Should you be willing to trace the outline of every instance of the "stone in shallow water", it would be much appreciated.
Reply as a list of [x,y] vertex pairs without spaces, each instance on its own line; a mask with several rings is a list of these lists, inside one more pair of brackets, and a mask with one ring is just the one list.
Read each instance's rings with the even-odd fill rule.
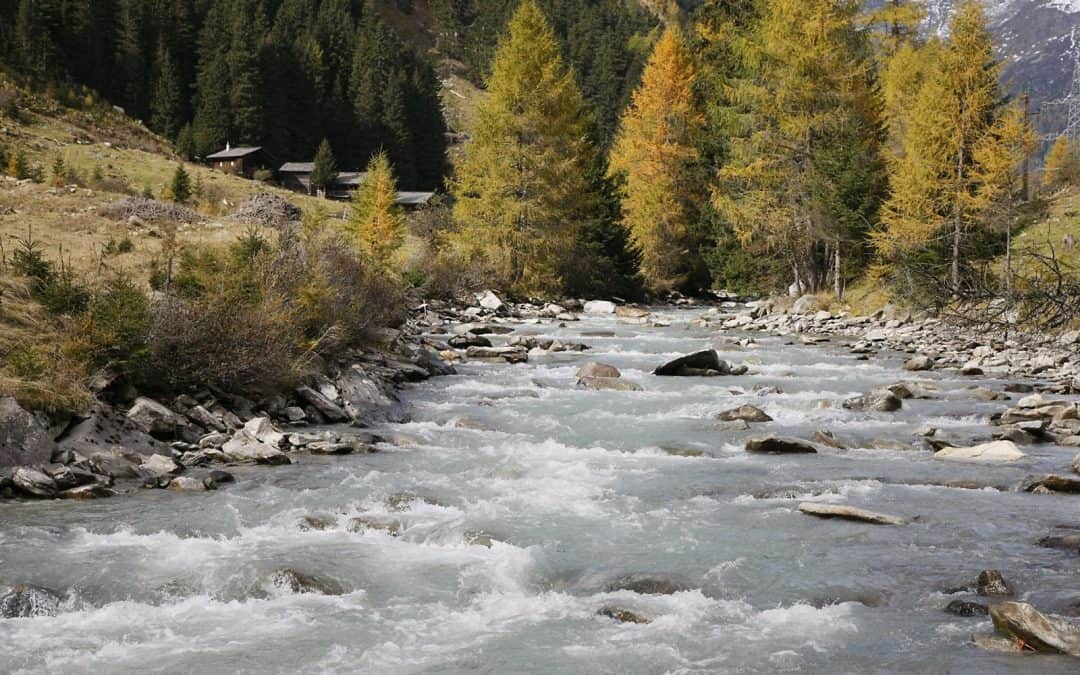
[[578,382],[578,387],[585,389],[601,391],[601,390],[618,391],[644,391],[640,384],[617,377],[582,377]]
[[894,412],[902,407],[901,399],[887,389],[880,389],[868,393],[861,396],[850,398],[843,402],[843,407],[848,410],[859,411],[888,412]]
[[623,623],[646,624],[650,622],[648,619],[632,611],[616,607],[603,607],[596,614],[613,619],[618,622]]
[[725,375],[731,372],[730,364],[720,359],[718,353],[714,350],[703,350],[673,360],[658,367],[654,371],[654,375],[661,376],[688,376]]
[[957,600],[953,600],[944,608],[944,612],[963,617],[986,616],[988,612],[987,606],[982,604],[968,601]]
[[392,536],[397,536],[400,532],[401,527],[397,521],[383,520],[367,516],[359,516],[351,519],[347,527],[350,532],[356,533],[360,533],[368,531],[381,531]]
[[948,447],[937,451],[933,456],[937,459],[956,461],[997,463],[1002,462],[1011,462],[1027,457],[1024,453],[1020,451],[1014,442],[1006,440],[1001,440],[968,447]]
[[1002,635],[1022,641],[1024,645],[1036,652],[1066,654],[1080,658],[1080,628],[1066,619],[1044,615],[1028,603],[1012,602],[1004,602],[990,607],[989,614],[996,630]]
[[587,377],[606,378],[616,378],[621,377],[621,372],[613,366],[597,362],[588,362],[578,370],[576,375],[579,380]]
[[747,405],[743,405],[738,408],[724,411],[718,413],[716,418],[721,421],[731,421],[742,420],[748,422],[759,423],[772,421],[774,419],[758,407]]
[[1071,535],[1064,535],[1048,536],[1043,538],[1038,541],[1038,545],[1041,547],[1073,552],[1080,553],[1080,534],[1075,534]]
[[809,502],[799,504],[799,511],[805,514],[823,518],[836,518],[883,525],[903,525],[907,523],[903,518],[843,505],[826,504]]
[[340,595],[344,592],[336,583],[304,574],[290,568],[283,568],[273,572],[270,578],[270,584],[276,588],[288,592],[298,594]]
[[1012,591],[1001,572],[996,570],[982,570],[978,576],[976,583],[977,593],[982,596],[1007,596],[1012,594]]
[[624,590],[643,595],[669,595],[680,592],[692,590],[690,585],[683,580],[667,576],[658,576],[642,574],[632,574],[620,577],[609,583],[606,587],[606,591],[610,592]]
[[58,613],[60,602],[59,595],[48,589],[36,586],[19,584],[5,589],[0,596],[0,615],[4,618],[25,618],[45,616],[54,616]]
[[1080,494],[1080,479],[1076,479],[1069,477],[1053,475],[1045,475],[1043,476],[1031,476],[1027,477],[1022,485],[1021,490],[1028,492],[1032,492],[1042,489],[1050,492],[1063,493]]
[[811,454],[819,452],[813,443],[797,438],[774,436],[751,438],[746,441],[745,451],[755,453],[784,454],[797,454],[802,453]]

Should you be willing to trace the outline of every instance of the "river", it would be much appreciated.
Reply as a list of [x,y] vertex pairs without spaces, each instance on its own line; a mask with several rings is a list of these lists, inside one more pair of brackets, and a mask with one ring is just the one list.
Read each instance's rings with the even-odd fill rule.
[[[141,489],[135,495],[85,503],[35,502],[0,504],[0,581],[39,584],[65,593],[58,616],[0,620],[0,671],[66,673],[477,672],[481,673],[1076,672],[1076,661],[1061,657],[992,653],[971,645],[971,633],[992,630],[986,617],[962,618],[942,612],[951,599],[978,599],[955,588],[972,585],[980,569],[999,569],[1025,600],[1046,611],[1066,612],[1080,597],[1080,557],[1034,544],[1058,525],[1080,525],[1080,497],[936,486],[953,480],[1011,487],[1029,473],[1063,472],[1076,451],[1051,445],[1025,446],[1031,457],[1020,465],[991,467],[934,460],[912,432],[927,423],[960,442],[989,437],[988,417],[1007,403],[976,401],[968,388],[977,381],[947,373],[904,373],[901,355],[862,361],[838,347],[758,335],[744,348],[732,342],[742,336],[691,325],[699,311],[660,310],[671,327],[646,327],[603,316],[560,327],[523,325],[518,329],[590,344],[591,352],[535,356],[525,365],[472,363],[406,391],[413,422],[376,429],[389,440],[378,454],[327,458],[300,456],[291,467],[237,469],[237,484],[202,496]],[[750,455],[742,449],[748,432],[717,430],[714,415],[747,402],[763,408],[774,420],[753,429],[807,438],[825,428],[851,449],[796,456]],[[929,382],[940,389],[937,400],[910,400],[896,413],[855,413],[839,406],[848,397],[905,379]],[[650,370],[672,357],[709,347],[751,370],[746,376],[657,379]],[[812,518],[796,511],[801,501],[849,504],[904,517],[911,522],[899,527]],[[610,363],[645,392],[588,391],[575,388],[575,371],[589,359]],[[338,595],[296,594],[268,580],[280,568],[292,568],[339,588]],[[632,574],[654,577],[686,590],[663,596],[612,589]],[[651,622],[621,623],[597,613],[606,607],[630,611]],[[349,526],[357,517],[398,527],[398,534]],[[300,526],[307,516],[322,520],[323,530]],[[979,378],[977,383],[999,389],[1005,382]]]

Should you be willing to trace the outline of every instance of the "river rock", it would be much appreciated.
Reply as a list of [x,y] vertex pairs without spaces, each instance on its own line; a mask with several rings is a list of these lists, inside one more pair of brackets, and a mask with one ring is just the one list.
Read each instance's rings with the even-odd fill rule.
[[632,611],[616,607],[606,606],[597,611],[598,615],[607,617],[621,623],[647,624],[651,621]]
[[1012,590],[999,570],[982,570],[977,578],[976,587],[978,595],[985,596],[1005,596],[1012,595]]
[[614,314],[616,311],[616,306],[613,302],[600,300],[593,300],[585,303],[583,309],[584,313],[589,314]]
[[510,364],[528,362],[528,353],[525,348],[514,346],[507,346],[505,347],[470,347],[466,352],[467,357],[472,359],[493,360],[503,360]]
[[1072,464],[1072,468],[1075,473],[1080,474],[1080,452],[1074,459]]
[[363,426],[379,422],[400,423],[405,421],[406,415],[402,404],[392,390],[380,385],[360,364],[355,364],[338,378],[337,382],[346,411],[354,423]]
[[898,517],[844,505],[840,505],[809,502],[799,504],[799,511],[806,514],[822,518],[837,518],[874,524],[891,525],[904,525],[907,521]]
[[470,333],[466,333],[463,335],[458,335],[451,337],[448,341],[448,346],[458,349],[466,349],[470,347],[492,347],[492,343],[488,338]]
[[608,592],[626,590],[642,595],[668,595],[691,590],[691,586],[683,580],[667,576],[659,576],[644,574],[630,574],[618,578],[609,583],[604,590]]
[[6,619],[13,618],[27,618],[45,616],[54,616],[58,613],[61,599],[57,593],[43,587],[19,584],[5,589],[0,596],[0,616]]
[[201,405],[195,405],[186,411],[186,416],[195,423],[211,431],[225,432],[227,427],[221,417],[212,413]]
[[1046,548],[1068,551],[1080,554],[1080,534],[1074,534],[1072,535],[1057,535],[1044,537],[1037,542],[1039,546]]
[[661,376],[691,376],[714,375],[725,375],[730,373],[732,367],[727,362],[720,359],[718,353],[714,350],[705,350],[680,357],[658,367],[654,371],[654,375]]
[[578,386],[585,389],[596,390],[629,391],[643,391],[643,387],[636,383],[617,377],[584,377],[578,380]]
[[19,492],[27,496],[49,499],[56,497],[59,491],[56,482],[47,474],[36,469],[24,467],[16,468],[11,477],[15,487]]
[[719,422],[711,426],[711,428],[716,431],[725,432],[735,432],[748,431],[750,427],[749,423],[744,420],[732,420],[734,421]]
[[934,359],[924,354],[919,354],[907,360],[904,364],[904,369],[910,371],[924,371],[932,369],[934,365]]
[[157,401],[146,397],[138,397],[128,412],[127,417],[152,436],[160,438],[170,438],[176,433],[177,427],[185,425],[184,418]]
[[1052,475],[1045,475],[1043,476],[1030,476],[1026,478],[1021,487],[1024,492],[1045,491],[1075,494],[1080,494],[1080,479],[1062,476]]
[[88,457],[95,453],[119,447],[141,455],[169,452],[168,445],[152,437],[137,424],[125,415],[119,414],[110,407],[99,403],[94,406],[86,417],[73,422],[56,440],[60,452],[72,452]]
[[97,474],[115,479],[120,478],[138,478],[141,474],[139,469],[141,462],[141,457],[132,453],[128,453],[118,448],[113,448],[108,451],[94,453],[88,460],[89,467]]
[[188,476],[179,476],[171,479],[167,485],[167,489],[175,491],[192,492],[204,492],[211,489],[206,481]]
[[768,422],[774,420],[769,415],[762,410],[752,405],[743,405],[738,408],[724,411],[717,414],[716,419],[720,421],[730,421],[741,420],[756,423]]
[[842,405],[846,409],[857,411],[892,412],[900,409],[902,405],[901,399],[887,389],[878,389],[863,395],[845,400]]
[[397,521],[385,520],[367,516],[359,516],[351,519],[347,526],[348,532],[359,533],[370,531],[380,531],[392,536],[398,536],[402,527]]
[[775,436],[770,436],[751,438],[746,441],[745,452],[776,454],[812,454],[818,452],[816,446],[811,442],[796,438]]
[[988,463],[1004,463],[1016,461],[1027,456],[1019,450],[1014,442],[1007,440],[1000,440],[968,447],[951,447],[943,448],[934,453],[934,458],[943,460]]
[[296,394],[313,407],[327,420],[331,422],[342,422],[350,419],[348,413],[340,406],[324,394],[308,386],[301,386],[296,389]]
[[301,573],[291,568],[282,568],[272,573],[269,581],[272,586],[282,591],[299,594],[341,595],[343,591],[337,584],[328,580],[319,579],[315,577]]
[[985,616],[989,613],[987,606],[982,604],[968,601],[957,600],[953,600],[944,608],[944,612],[963,617]]
[[41,466],[41,470],[53,479],[59,490],[65,490],[96,482],[98,478],[93,473],[77,466],[72,465],[54,464]]
[[50,461],[56,445],[49,434],[45,424],[35,416],[20,406],[13,397],[0,397],[0,466],[17,466],[42,464]]
[[641,308],[628,306],[617,306],[615,310],[616,316],[624,318],[642,319],[650,316],[650,312]]
[[992,401],[1007,400],[1010,398],[1006,393],[992,390],[986,387],[978,386],[971,389],[971,394],[974,399],[980,401],[988,402]]
[[504,303],[492,290],[485,290],[476,294],[477,303],[483,308],[492,311],[496,311],[503,307]]
[[58,498],[72,500],[85,500],[106,498],[114,496],[118,493],[108,487],[104,483],[97,482],[65,490],[59,493]]
[[613,366],[596,362],[588,362],[581,367],[577,372],[577,379],[589,377],[616,378],[621,377],[621,372]]
[[230,461],[275,465],[292,463],[289,457],[279,449],[284,435],[274,429],[268,418],[258,417],[251,420],[235,433],[233,437],[222,446],[222,451]]
[[1063,654],[1080,658],[1080,627],[1063,618],[1044,615],[1028,603],[1014,602],[1003,602],[990,607],[989,614],[996,630],[1004,636],[1022,641],[1023,644],[1037,652]]
[[139,467],[143,472],[152,476],[162,476],[178,474],[182,471],[182,467],[170,458],[163,455],[155,454],[145,459]]

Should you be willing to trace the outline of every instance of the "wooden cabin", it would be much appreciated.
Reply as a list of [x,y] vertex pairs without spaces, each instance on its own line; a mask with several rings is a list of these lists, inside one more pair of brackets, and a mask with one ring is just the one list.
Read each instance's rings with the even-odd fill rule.
[[228,144],[224,150],[209,155],[205,158],[212,168],[223,172],[251,178],[256,170],[265,166],[261,147],[240,147],[232,148]]
[[[366,177],[366,172],[339,172],[334,184],[328,188],[324,194],[314,188],[311,179],[314,168],[314,162],[290,162],[282,165],[278,170],[278,182],[284,188],[309,195],[318,194],[330,199],[341,200],[349,200],[354,191],[358,189]],[[434,196],[434,192],[403,191],[398,193],[397,204],[406,210],[416,210],[428,204]]]

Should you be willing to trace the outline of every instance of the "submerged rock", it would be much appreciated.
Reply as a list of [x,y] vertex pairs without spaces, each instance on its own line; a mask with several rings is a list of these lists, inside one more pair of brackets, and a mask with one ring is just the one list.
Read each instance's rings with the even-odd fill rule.
[[759,408],[751,405],[743,405],[738,408],[724,411],[717,414],[716,419],[723,421],[731,421],[740,420],[757,423],[768,422],[774,420],[769,415]]
[[597,611],[598,615],[607,617],[621,623],[647,624],[651,621],[632,611],[616,607],[604,607]]
[[355,533],[361,533],[367,531],[381,531],[392,536],[396,536],[400,533],[401,525],[396,521],[379,519],[367,516],[359,516],[351,519],[347,527],[348,531]]
[[1053,475],[1045,475],[1043,476],[1031,476],[1027,477],[1021,487],[1022,490],[1027,492],[1044,491],[1061,493],[1080,494],[1080,479],[1076,479],[1069,477]]
[[968,601],[957,600],[953,600],[944,608],[944,612],[963,617],[985,616],[989,613],[987,606],[982,604]]
[[0,596],[0,615],[4,618],[25,618],[45,616],[55,616],[58,612],[61,600],[60,596],[55,592],[45,588],[37,586],[20,584],[5,589]]
[[1039,546],[1046,548],[1068,551],[1080,554],[1080,534],[1074,534],[1072,535],[1056,535],[1044,537],[1037,542]]
[[578,386],[585,389],[596,390],[631,391],[643,391],[643,387],[636,383],[617,377],[584,377],[579,379]]
[[938,459],[954,461],[996,463],[1003,462],[1014,462],[1027,456],[1019,450],[1014,442],[1007,440],[1000,440],[968,447],[949,447],[943,448],[934,453],[934,458]]
[[703,350],[675,359],[658,367],[654,371],[654,375],[661,376],[693,376],[726,375],[731,372],[731,365],[720,359],[718,353],[714,350]]
[[283,568],[273,572],[270,578],[271,585],[278,589],[291,593],[300,594],[340,595],[344,592],[336,583],[304,574],[290,568]]
[[822,518],[837,518],[883,525],[903,525],[907,522],[902,518],[849,506],[809,502],[799,504],[799,511],[806,514]]
[[606,586],[606,591],[610,592],[624,590],[643,595],[668,595],[691,590],[690,585],[681,579],[665,576],[656,576],[644,574],[632,574],[617,578]]
[[755,453],[786,454],[795,454],[802,453],[811,454],[819,452],[817,447],[811,442],[796,438],[775,436],[768,436],[764,437],[752,438],[746,440],[745,451]]
[[1021,641],[1023,645],[1037,652],[1064,654],[1080,658],[1080,627],[1063,618],[1044,615],[1028,603],[1014,602],[1004,602],[990,607],[989,614],[998,633],[1010,638]]

